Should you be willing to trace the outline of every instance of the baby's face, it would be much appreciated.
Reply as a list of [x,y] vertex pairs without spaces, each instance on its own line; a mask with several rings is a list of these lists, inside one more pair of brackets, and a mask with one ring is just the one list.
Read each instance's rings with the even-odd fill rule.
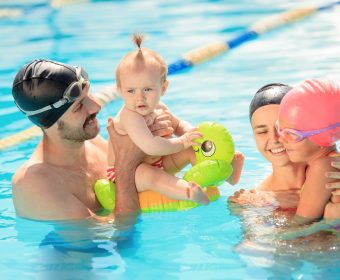
[[159,103],[160,96],[164,95],[166,88],[167,82],[163,83],[161,81],[161,74],[158,68],[154,67],[146,67],[145,69],[139,70],[124,69],[120,74],[120,90],[126,106],[127,108],[140,114],[144,116],[152,113]]

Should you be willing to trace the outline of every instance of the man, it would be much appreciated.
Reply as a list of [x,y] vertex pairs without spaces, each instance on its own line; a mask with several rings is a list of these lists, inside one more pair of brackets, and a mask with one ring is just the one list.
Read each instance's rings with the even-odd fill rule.
[[[99,179],[106,177],[107,155],[107,143],[99,134],[99,125],[96,117],[101,108],[89,92],[90,86],[87,73],[81,68],[46,60],[35,60],[20,69],[14,80],[12,92],[16,105],[32,122],[42,128],[43,136],[29,160],[19,168],[13,177],[13,200],[17,215],[28,218],[42,220],[52,220],[81,219],[87,217],[100,218],[94,213],[101,209],[93,190],[94,183]],[[111,127],[110,134],[115,136],[113,140],[116,157],[117,178],[116,183],[116,198],[115,217],[139,211],[139,204],[133,175],[145,155],[126,137],[118,136]],[[153,130],[161,129],[163,124],[159,123],[154,125]]]

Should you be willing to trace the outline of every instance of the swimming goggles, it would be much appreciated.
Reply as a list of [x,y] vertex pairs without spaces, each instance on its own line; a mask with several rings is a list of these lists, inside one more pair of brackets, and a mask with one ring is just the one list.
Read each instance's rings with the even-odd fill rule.
[[340,123],[337,123],[324,128],[313,130],[305,131],[301,131],[289,128],[285,128],[283,129],[279,127],[279,123],[277,119],[275,126],[277,131],[280,136],[288,142],[293,143],[299,142],[308,137],[319,134],[326,131],[333,129],[340,126]]
[[77,80],[69,85],[64,92],[62,98],[58,101],[52,104],[46,106],[37,110],[31,111],[26,111],[19,107],[22,112],[25,113],[26,116],[30,116],[39,114],[46,111],[59,108],[65,104],[74,102],[82,93],[83,89],[84,89],[88,82],[88,75],[86,71],[80,67],[75,66],[76,70],[76,74]]

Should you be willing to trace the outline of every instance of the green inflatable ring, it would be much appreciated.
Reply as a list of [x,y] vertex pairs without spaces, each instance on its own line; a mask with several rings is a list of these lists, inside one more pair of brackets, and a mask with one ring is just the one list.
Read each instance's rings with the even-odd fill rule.
[[[198,131],[202,132],[203,138],[196,141],[199,145],[192,146],[195,152],[196,164],[187,171],[183,177],[183,179],[197,183],[202,187],[216,186],[220,185],[227,180],[233,171],[231,164],[235,152],[233,139],[225,127],[220,124],[212,122],[205,122],[198,125]],[[97,199],[104,209],[111,211],[114,209],[115,203],[115,184],[106,179],[101,179],[96,182],[94,188]],[[154,209],[144,209],[143,212],[154,212]],[[161,208],[157,207],[155,211],[160,211]],[[162,211],[167,211],[166,206]],[[183,210],[180,206],[177,210]]]

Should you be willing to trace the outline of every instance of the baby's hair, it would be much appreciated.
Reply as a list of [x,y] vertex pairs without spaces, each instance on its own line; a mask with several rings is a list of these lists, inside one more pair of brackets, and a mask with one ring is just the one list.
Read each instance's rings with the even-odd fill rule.
[[140,52],[141,50],[141,45],[144,40],[145,36],[144,38],[144,35],[135,33],[134,35],[133,33],[133,41],[138,48]]
[[127,67],[134,71],[140,71],[144,70],[148,66],[155,66],[160,68],[161,81],[163,84],[166,80],[168,67],[164,59],[158,54],[152,50],[142,47],[142,43],[146,40],[144,35],[135,33],[132,37],[132,41],[137,46],[137,50],[130,52],[122,58],[117,67],[116,72],[116,83],[118,88],[121,88],[120,75],[122,69]]
[[141,34],[139,34],[135,33],[134,35],[133,33],[132,39],[133,43],[137,46],[138,50],[135,61],[136,67],[140,69],[141,68],[145,67],[144,58],[141,46],[143,41],[144,41],[145,38],[146,37]]

